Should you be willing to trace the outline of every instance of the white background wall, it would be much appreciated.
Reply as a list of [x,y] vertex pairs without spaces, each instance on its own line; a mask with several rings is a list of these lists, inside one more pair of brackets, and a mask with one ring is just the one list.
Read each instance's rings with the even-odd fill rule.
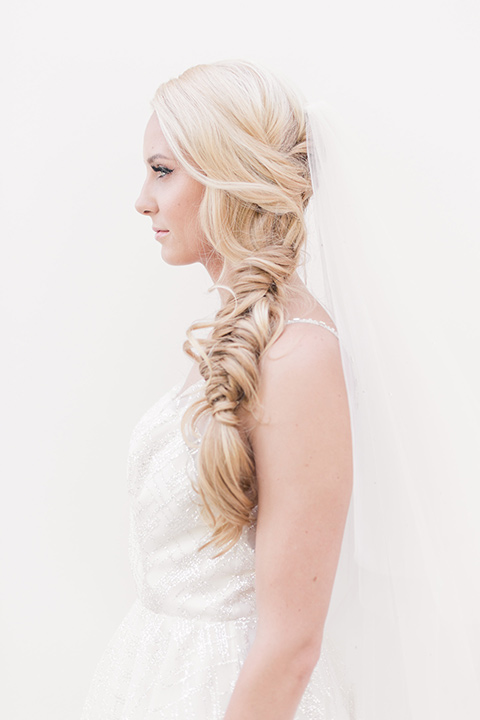
[[3,342],[2,359],[2,621],[1,716],[13,720],[61,720],[77,718],[97,659],[134,597],[127,557],[126,455],[130,430],[143,412],[186,371],[189,364],[180,351],[186,327],[213,306],[203,268],[173,268],[163,264],[148,223],[134,212],[133,204],[143,179],[142,138],[150,98],[159,83],[195,63],[235,56],[260,61],[292,78],[311,100],[329,100],[366,141],[386,181],[400,197],[398,222],[404,226],[403,247],[391,247],[392,261],[406,263],[406,283],[417,282],[426,288],[418,335],[427,322],[446,329],[446,341],[456,348],[462,372],[476,375],[479,329],[465,310],[476,301],[480,155],[478,137],[479,4],[474,0],[361,0],[229,3],[218,0],[126,3],[100,0],[72,4],[55,0],[17,0],[4,10],[1,26],[2,69],[1,154]]

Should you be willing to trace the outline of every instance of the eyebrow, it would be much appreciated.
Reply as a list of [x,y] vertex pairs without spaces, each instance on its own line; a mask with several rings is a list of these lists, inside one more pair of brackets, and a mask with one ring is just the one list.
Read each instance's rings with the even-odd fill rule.
[[161,154],[159,154],[157,153],[148,158],[147,162],[150,164],[151,164],[157,160],[162,159],[171,159],[166,156]]

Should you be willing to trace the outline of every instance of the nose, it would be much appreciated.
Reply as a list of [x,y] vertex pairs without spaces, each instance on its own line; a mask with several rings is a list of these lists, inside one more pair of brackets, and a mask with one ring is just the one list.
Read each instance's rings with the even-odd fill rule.
[[135,203],[135,208],[140,214],[148,216],[153,213],[157,210],[155,202],[151,194],[148,189],[148,179],[144,184],[138,197]]

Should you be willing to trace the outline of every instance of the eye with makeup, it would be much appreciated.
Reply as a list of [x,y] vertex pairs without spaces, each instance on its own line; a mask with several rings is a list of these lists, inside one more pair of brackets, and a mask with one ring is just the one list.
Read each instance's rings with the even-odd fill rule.
[[158,174],[159,177],[163,177],[173,172],[173,170],[164,166],[157,166],[151,165],[153,171]]

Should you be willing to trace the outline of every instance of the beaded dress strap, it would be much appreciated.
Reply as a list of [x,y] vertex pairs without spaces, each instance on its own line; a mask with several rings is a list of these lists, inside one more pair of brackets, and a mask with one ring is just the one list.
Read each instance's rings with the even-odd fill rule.
[[284,324],[299,323],[308,323],[317,325],[323,327],[332,333],[335,337],[339,338],[338,332],[332,327],[327,324],[323,321],[305,318],[293,318],[289,320]]

